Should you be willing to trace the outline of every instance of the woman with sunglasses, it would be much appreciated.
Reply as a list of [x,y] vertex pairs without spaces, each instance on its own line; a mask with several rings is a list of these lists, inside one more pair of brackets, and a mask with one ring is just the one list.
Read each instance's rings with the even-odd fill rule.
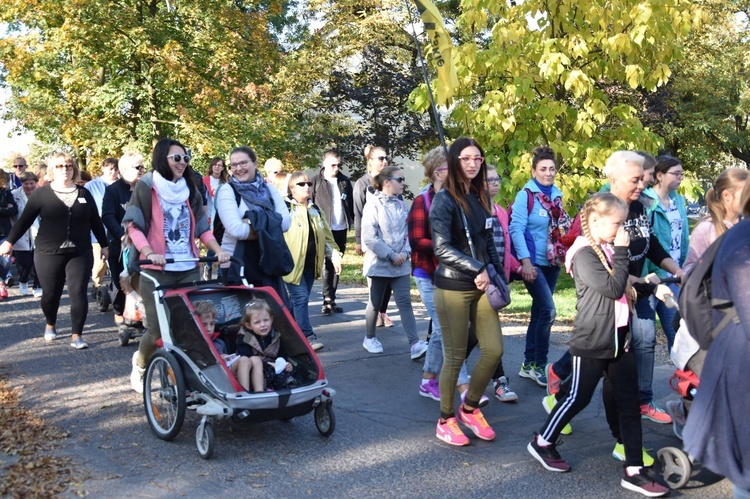
[[82,336],[88,310],[87,286],[91,275],[94,260],[90,236],[92,231],[102,248],[102,257],[106,258],[108,254],[106,234],[94,199],[89,191],[75,184],[74,179],[78,177],[79,171],[75,160],[66,153],[60,152],[53,155],[48,162],[52,177],[51,182],[33,192],[17,222],[13,227],[6,241],[0,247],[0,254],[8,256],[13,246],[39,217],[39,227],[35,242],[34,264],[42,287],[41,307],[46,319],[44,337],[47,342],[57,338],[56,326],[58,309],[64,286],[68,288],[72,334],[71,346],[77,349],[84,349],[88,347]]
[[109,257],[108,261],[113,283],[117,292],[112,304],[115,316],[115,323],[119,325],[123,320],[122,316],[125,304],[125,295],[121,289],[119,277],[124,268],[121,257],[122,241],[126,233],[122,224],[125,214],[125,208],[131,198],[134,187],[145,171],[143,164],[144,156],[135,152],[127,152],[118,161],[120,178],[105,188],[102,204],[102,220],[108,232],[109,242]]
[[[135,251],[131,251],[138,260],[149,260],[151,264],[142,266],[142,272],[153,277],[161,285],[170,285],[194,282],[200,279],[198,264],[192,261],[179,261],[167,264],[166,259],[187,259],[199,257],[196,238],[216,253],[220,262],[228,262],[230,254],[223,251],[211,232],[203,205],[203,199],[194,181],[194,175],[190,165],[190,156],[183,145],[175,139],[165,138],[157,143],[152,154],[152,171],[142,176],[135,186],[123,220]],[[147,333],[141,338],[138,351],[133,354],[130,380],[132,388],[139,393],[143,391],[143,376],[148,360],[156,349],[156,343],[161,337],[154,294],[155,285],[149,278],[141,278],[139,291],[143,301],[147,324]]]
[[[684,264],[689,248],[689,226],[687,214],[687,204],[684,197],[677,193],[684,175],[683,166],[678,159],[666,155],[658,157],[654,173],[654,184],[642,193],[654,200],[648,211],[653,230],[663,248],[667,250],[671,257],[681,268]],[[660,321],[668,342],[668,348],[671,350],[676,332],[672,324],[675,311],[653,297],[640,302],[637,309],[638,320],[655,321],[655,314],[659,315]],[[646,264],[645,273],[655,273],[660,279],[672,276],[649,260]],[[679,287],[675,284],[668,284],[676,299],[679,293]]]
[[369,301],[366,308],[366,335],[362,345],[369,353],[378,354],[383,352],[383,347],[375,335],[377,315],[386,295],[385,291],[387,287],[393,290],[404,328],[409,342],[411,359],[416,360],[423,356],[427,349],[427,343],[419,339],[410,297],[411,249],[408,236],[407,219],[407,209],[400,197],[404,188],[404,177],[401,169],[391,166],[385,166],[372,179],[373,192],[369,193],[362,215],[362,247],[365,252],[363,267],[363,274],[367,277],[369,290]]
[[[356,254],[361,256],[364,252],[362,247],[361,236],[361,226],[364,207],[368,199],[367,194],[374,191],[372,184],[372,178],[378,174],[383,168],[388,166],[387,154],[383,148],[371,145],[367,145],[364,150],[364,156],[367,166],[367,170],[365,174],[356,181],[353,191],[354,203],[355,249]],[[384,291],[385,295],[378,315],[377,322],[377,327],[393,327],[394,324],[387,314],[387,308],[392,290],[388,286]],[[331,310],[325,303],[321,312],[325,315],[329,315]]]
[[545,370],[549,348],[550,330],[557,314],[553,298],[562,263],[565,257],[565,250],[560,238],[570,227],[570,220],[562,207],[562,191],[554,184],[557,168],[554,150],[548,147],[539,147],[533,150],[532,167],[532,178],[517,195],[513,204],[509,230],[517,258],[522,264],[521,274],[527,289],[532,298],[531,317],[527,330],[524,357],[519,376],[532,380],[542,387],[546,387],[547,381]]
[[[457,425],[459,421],[481,439],[490,441],[495,438],[495,433],[486,421],[479,408],[484,391],[503,353],[503,340],[498,314],[490,305],[485,292],[490,284],[486,265],[492,264],[496,269],[503,269],[494,243],[492,225],[492,203],[485,185],[486,167],[483,150],[474,139],[463,137],[453,142],[448,151],[448,171],[441,190],[434,197],[429,216],[432,229],[434,251],[438,261],[435,277],[434,303],[442,330],[444,359],[439,381],[441,410],[436,430],[437,438],[451,445],[461,446],[469,444],[469,440]],[[466,355],[470,325],[474,328],[480,349],[480,355],[469,382],[468,392],[455,412],[455,387]]]
[[330,259],[337,276],[341,271],[341,253],[338,248],[324,213],[311,201],[311,194],[312,183],[305,172],[297,172],[290,175],[289,186],[290,197],[287,204],[290,210],[291,222],[289,230],[283,235],[294,260],[294,268],[290,274],[284,276],[292,303],[295,319],[313,349],[318,350],[324,347],[314,332],[309,317],[309,298],[315,280],[320,277],[326,259]]

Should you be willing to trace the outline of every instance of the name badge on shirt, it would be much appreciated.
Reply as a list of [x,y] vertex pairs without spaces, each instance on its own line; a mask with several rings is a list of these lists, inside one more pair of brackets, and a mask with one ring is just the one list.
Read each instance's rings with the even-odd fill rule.
[[348,198],[347,197],[346,193],[342,193],[341,196],[341,200],[344,201]]
[[540,208],[539,212],[539,216],[544,218],[548,217],[548,213],[546,209]]
[[86,199],[81,197],[82,198],[78,198],[78,202],[82,204],[86,204],[87,203]]
[[492,227],[492,218],[487,218],[485,222],[485,229],[491,229]]

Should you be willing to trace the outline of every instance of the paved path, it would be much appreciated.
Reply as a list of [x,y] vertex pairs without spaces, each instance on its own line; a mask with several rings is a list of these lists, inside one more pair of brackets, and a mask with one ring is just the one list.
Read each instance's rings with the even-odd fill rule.
[[[524,341],[522,327],[505,327],[505,364],[520,401],[516,404],[502,404],[493,400],[483,412],[499,436],[493,443],[473,440],[469,447],[453,448],[438,441],[433,434],[439,413],[438,403],[416,395],[422,364],[408,360],[407,342],[396,315],[396,328],[377,330],[386,353],[373,357],[362,348],[366,294],[360,289],[342,289],[338,302],[346,313],[325,318],[319,315],[319,287],[315,288],[312,309],[313,325],[327,347],[319,353],[327,376],[335,390],[336,431],[329,439],[318,435],[311,415],[290,421],[241,426],[229,421],[216,422],[217,447],[214,459],[202,461],[195,450],[194,433],[198,418],[188,413],[183,429],[173,442],[161,442],[150,433],[140,397],[130,389],[128,377],[134,344],[120,348],[110,314],[91,310],[86,333],[91,349],[75,352],[69,345],[69,326],[61,319],[58,330],[62,337],[48,345],[42,338],[44,321],[36,299],[13,296],[0,304],[0,366],[22,390],[22,402],[71,434],[62,452],[72,456],[83,477],[71,490],[97,497],[213,497],[234,495],[257,497],[375,497],[640,497],[619,487],[621,465],[609,456],[614,443],[607,429],[599,395],[573,422],[574,432],[559,449],[574,469],[568,474],[547,473],[525,452],[526,443],[546,418],[541,405],[543,389],[515,374],[521,361]],[[703,470],[680,494],[690,497],[731,497],[731,484]],[[644,422],[644,444],[651,449],[680,444],[668,426]],[[655,387],[658,403],[673,397],[666,380],[673,369],[665,365],[656,367]],[[562,335],[553,335],[551,358],[563,353]],[[421,337],[428,326],[420,304],[417,308]],[[68,313],[66,298],[60,316]]]

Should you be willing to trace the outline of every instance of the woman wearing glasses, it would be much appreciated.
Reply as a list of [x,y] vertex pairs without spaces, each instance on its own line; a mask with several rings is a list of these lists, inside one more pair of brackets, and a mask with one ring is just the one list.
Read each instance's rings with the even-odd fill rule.
[[[367,145],[364,150],[364,155],[367,165],[367,172],[355,182],[353,194],[354,200],[355,251],[358,256],[364,253],[361,240],[361,226],[364,207],[368,199],[367,193],[374,190],[371,184],[373,177],[380,173],[383,168],[389,166],[385,149],[371,145]],[[394,327],[393,323],[386,313],[391,294],[391,288],[387,287],[384,291],[385,295],[377,318],[377,327]],[[326,310],[328,308],[325,303],[321,312],[325,315],[329,315],[331,310]]]
[[34,264],[42,287],[41,307],[46,319],[44,337],[47,342],[57,338],[56,326],[58,307],[66,282],[71,303],[72,347],[82,349],[89,347],[82,336],[88,310],[87,288],[93,265],[93,253],[90,236],[92,231],[102,248],[102,257],[107,258],[107,238],[95,202],[89,191],[76,185],[74,179],[78,177],[79,170],[75,160],[67,154],[61,152],[53,155],[48,162],[53,181],[33,192],[17,222],[13,227],[6,241],[0,247],[0,254],[9,255],[12,247],[39,217],[39,227],[35,242]]
[[[441,190],[434,197],[429,216],[432,229],[434,251],[438,264],[435,274],[434,303],[442,330],[444,359],[439,381],[441,410],[436,429],[437,438],[451,445],[461,446],[469,444],[469,440],[457,425],[459,421],[479,438],[490,441],[495,438],[495,433],[485,420],[479,408],[482,403],[483,393],[503,353],[503,339],[498,314],[490,305],[485,293],[489,285],[487,265],[491,264],[497,269],[501,269],[501,262],[494,243],[492,225],[492,203],[485,185],[486,167],[483,150],[474,139],[463,137],[456,140],[448,150],[448,171]],[[466,355],[470,324],[474,328],[481,352],[469,382],[468,392],[461,402],[458,411],[455,410],[455,386]]]
[[562,263],[565,257],[565,249],[559,238],[570,228],[570,220],[562,207],[562,191],[554,185],[557,169],[554,151],[548,147],[539,147],[533,150],[532,167],[532,178],[517,195],[513,204],[509,230],[516,256],[522,265],[521,274],[527,289],[532,298],[531,317],[527,330],[524,357],[519,376],[533,380],[542,387],[547,385],[545,369],[549,347],[550,331],[556,315],[556,310],[553,298]]
[[[166,259],[182,259],[197,258],[199,253],[195,242],[196,238],[217,254],[220,262],[227,262],[231,255],[224,252],[216,241],[209,227],[200,192],[194,183],[195,176],[189,164],[191,159],[184,146],[177,140],[166,138],[157,143],[152,154],[152,171],[142,176],[135,186],[123,220],[129,237],[138,254],[137,259],[150,260],[151,264],[142,266],[142,272],[153,277],[162,285],[194,282],[200,279],[198,263],[190,261],[180,261],[167,264]],[[131,386],[137,392],[143,392],[143,376],[148,360],[156,349],[156,342],[161,335],[153,293],[155,289],[154,284],[150,279],[140,278],[140,291],[146,313],[147,331],[140,341],[138,350],[132,357]]]
[[[684,264],[689,248],[689,229],[685,197],[677,193],[684,175],[683,166],[679,160],[670,156],[659,156],[654,171],[654,185],[644,191],[644,195],[654,199],[648,212],[652,227],[660,243],[670,256],[681,268]],[[659,315],[662,327],[667,338],[669,350],[671,350],[676,332],[672,324],[675,311],[654,297],[650,297],[649,300],[640,300],[636,308],[638,320],[655,321],[655,312]],[[646,264],[646,274],[653,272],[660,278],[670,277],[671,275],[649,260]],[[670,283],[669,287],[676,299],[679,293],[679,286]]]
[[311,201],[311,194],[312,183],[305,172],[296,172],[290,176],[289,185],[290,198],[288,204],[291,216],[291,224],[289,230],[283,236],[294,260],[294,268],[290,274],[284,276],[292,303],[295,319],[314,350],[318,350],[324,347],[314,332],[309,317],[309,299],[314,281],[319,278],[326,259],[330,260],[337,276],[341,271],[341,253],[338,248],[324,213]]
[[120,178],[105,188],[102,204],[102,220],[108,232],[109,242],[109,257],[108,261],[113,283],[117,290],[116,296],[112,304],[115,316],[115,323],[120,324],[123,320],[122,316],[125,304],[125,295],[121,289],[119,277],[123,270],[123,264],[121,259],[122,241],[125,235],[125,230],[122,224],[125,213],[125,208],[131,198],[134,187],[145,171],[142,154],[133,152],[127,152],[118,161]]
[[399,196],[403,193],[404,181],[402,170],[396,167],[386,166],[371,179],[374,191],[370,192],[362,214],[362,247],[365,253],[362,273],[368,278],[369,292],[369,301],[366,308],[366,335],[362,345],[369,353],[378,354],[383,352],[383,347],[375,335],[377,315],[386,294],[386,288],[392,288],[410,346],[411,359],[415,360],[424,355],[427,349],[427,343],[419,339],[410,297],[411,249],[409,242],[407,224],[407,208]]
[[[251,219],[267,218],[267,227],[275,232],[269,234],[268,240],[276,241],[278,248],[275,255],[280,255],[285,248],[282,234],[290,228],[290,218],[289,211],[283,197],[273,185],[266,183],[257,168],[257,156],[251,147],[241,146],[231,151],[229,165],[232,172],[231,180],[219,187],[215,195],[217,214],[224,228],[224,232],[221,245],[223,250],[244,261],[245,277],[250,284],[271,286],[278,292],[281,298],[291,306],[281,274],[265,272],[269,268],[260,264],[263,249],[260,245],[258,234],[252,224]],[[222,274],[228,279],[236,279],[235,270],[227,264],[223,266]]]

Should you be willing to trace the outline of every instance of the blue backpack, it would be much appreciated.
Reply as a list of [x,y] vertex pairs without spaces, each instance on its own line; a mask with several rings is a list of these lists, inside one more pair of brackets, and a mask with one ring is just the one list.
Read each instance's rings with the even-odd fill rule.
[[[530,232],[527,227],[524,233],[524,237],[532,265],[535,265],[535,243]],[[527,193],[527,206],[528,210],[527,217],[532,213],[534,202],[534,195],[530,189],[526,188],[524,189]],[[511,283],[516,280],[522,280],[521,275],[511,271],[510,278]],[[519,261],[516,249],[511,238],[510,247],[511,254]],[[512,221],[513,205],[511,204],[507,210],[509,221],[509,225]]]

